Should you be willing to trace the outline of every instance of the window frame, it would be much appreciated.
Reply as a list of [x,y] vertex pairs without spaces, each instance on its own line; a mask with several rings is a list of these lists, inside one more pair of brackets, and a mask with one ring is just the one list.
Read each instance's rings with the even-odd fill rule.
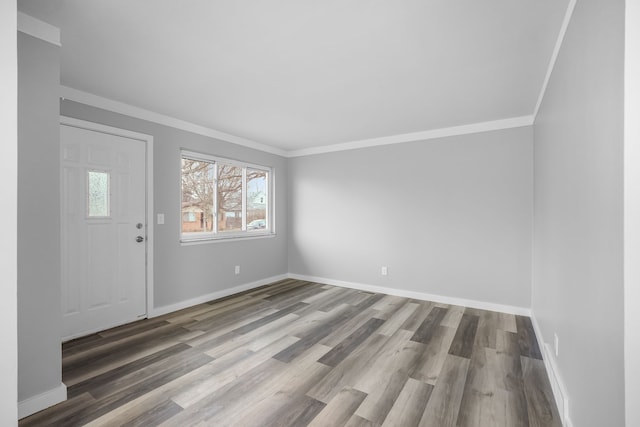
[[[180,244],[187,244],[239,240],[243,239],[260,238],[275,236],[274,204],[275,198],[274,173],[273,167],[256,164],[228,158],[206,154],[186,149],[180,149],[180,181],[179,228]],[[184,232],[183,227],[182,214],[183,187],[182,180],[182,165],[183,159],[205,162],[213,164],[214,188],[212,199],[212,205],[213,218],[212,231]],[[218,168],[219,163],[242,168],[242,223],[241,230],[223,231],[218,230]],[[247,168],[266,173],[266,211],[265,215],[266,227],[263,229],[247,230]]]

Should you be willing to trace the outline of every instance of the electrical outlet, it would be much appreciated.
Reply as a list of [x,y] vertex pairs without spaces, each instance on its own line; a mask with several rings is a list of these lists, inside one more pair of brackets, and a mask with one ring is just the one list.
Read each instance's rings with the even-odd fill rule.
[[160,225],[164,224],[165,220],[165,218],[164,214],[160,213],[158,214],[157,215],[157,224]]
[[559,353],[559,339],[557,334],[555,332],[554,334],[554,346],[555,356],[558,357]]
[[240,274],[240,267],[241,266],[237,265],[235,267],[235,273],[236,275]]
[[388,268],[386,266],[382,266],[381,269],[381,275],[386,276],[388,275]]

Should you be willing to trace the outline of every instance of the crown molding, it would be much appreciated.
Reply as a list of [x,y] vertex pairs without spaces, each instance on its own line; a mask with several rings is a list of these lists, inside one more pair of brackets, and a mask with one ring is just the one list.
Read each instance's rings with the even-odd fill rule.
[[18,31],[32,36],[57,46],[61,46],[60,35],[60,30],[56,27],[33,17],[22,12],[18,11],[17,14],[17,27]]
[[533,117],[537,117],[538,112],[544,98],[548,84],[556,62],[567,31],[567,29],[573,14],[577,0],[570,0],[566,11],[552,54],[538,99],[535,107]]
[[384,137],[367,139],[343,143],[297,150],[287,152],[289,157],[296,157],[320,154],[371,147],[427,140],[455,136],[499,130],[528,126],[532,125],[534,120],[534,116],[530,115],[499,120],[483,122],[439,129],[395,135]]
[[379,146],[427,140],[439,138],[528,126],[532,125],[534,121],[533,115],[477,123],[418,132],[395,135],[336,144],[289,151],[226,133],[189,122],[106,98],[65,86],[61,86],[61,98],[117,113],[198,134],[284,157],[290,158]]
[[287,157],[287,151],[274,147],[213,129],[182,120],[148,110],[123,103],[65,86],[61,86],[61,98],[136,118],[179,129],[250,148],[284,157]]

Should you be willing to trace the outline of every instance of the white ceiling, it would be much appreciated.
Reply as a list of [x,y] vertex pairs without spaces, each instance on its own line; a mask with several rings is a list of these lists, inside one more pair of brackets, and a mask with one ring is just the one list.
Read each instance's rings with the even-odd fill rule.
[[569,0],[225,0],[19,0],[20,11],[61,28],[62,45],[62,85],[282,149],[294,150],[532,115],[539,98]]

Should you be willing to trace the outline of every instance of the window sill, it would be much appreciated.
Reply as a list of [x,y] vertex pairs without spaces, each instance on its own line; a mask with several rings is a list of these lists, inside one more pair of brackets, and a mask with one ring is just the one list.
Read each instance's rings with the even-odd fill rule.
[[203,236],[202,238],[198,238],[180,239],[180,246],[186,246],[206,244],[212,243],[233,242],[252,240],[270,238],[276,237],[276,232],[272,233],[259,233],[247,235],[242,235],[218,236],[214,237],[210,236]]

